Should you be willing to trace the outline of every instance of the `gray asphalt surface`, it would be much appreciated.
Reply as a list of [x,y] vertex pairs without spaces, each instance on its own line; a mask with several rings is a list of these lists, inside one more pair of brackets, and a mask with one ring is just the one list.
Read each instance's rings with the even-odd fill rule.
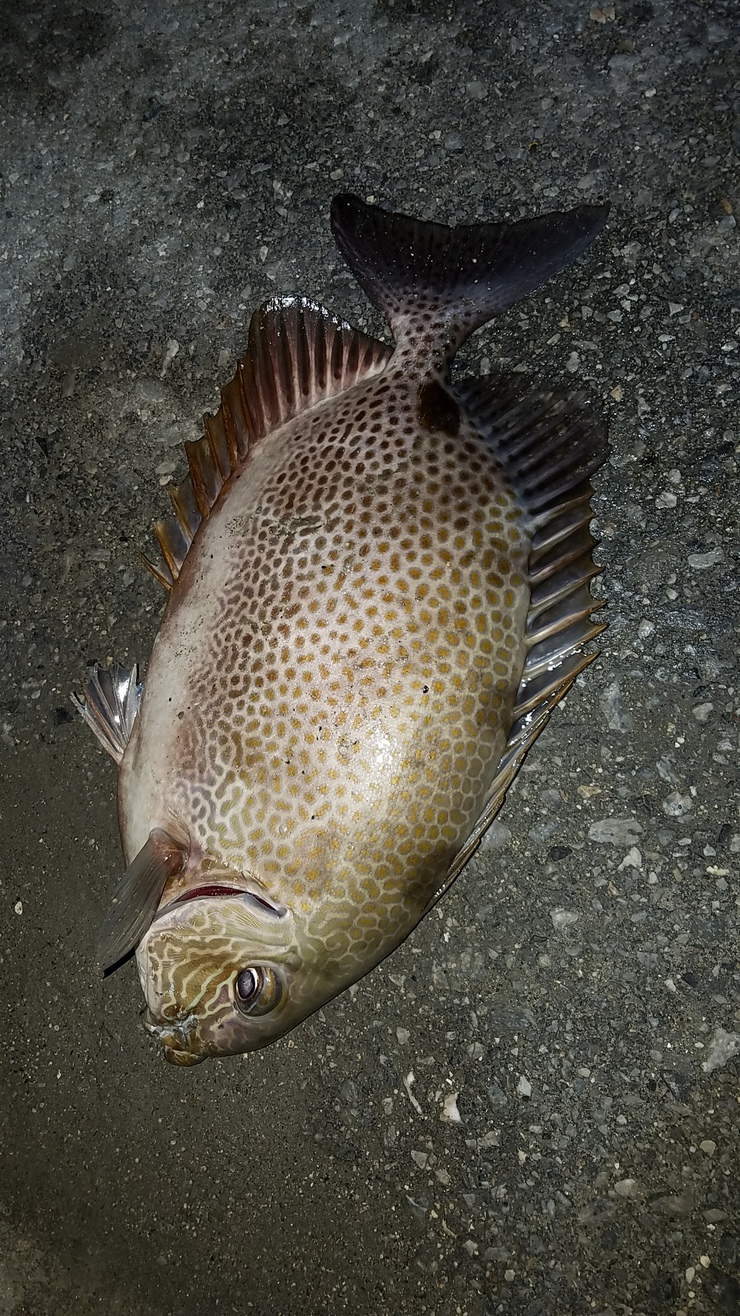
[[[445,3],[441,0],[275,2],[5,3],[0,8],[0,430],[3,459],[0,582],[1,923],[0,1312],[4,1316],[390,1315],[437,1316],[735,1316],[740,1309],[738,818],[737,371],[740,326],[738,26],[728,3]],[[180,449],[233,371],[252,308],[274,293],[304,293],[375,333],[381,329],[332,245],[326,220],[331,194],[346,187],[394,208],[449,221],[512,217],[609,197],[611,224],[587,258],[471,342],[460,370],[511,369],[582,382],[609,413],[614,455],[595,483],[608,621],[600,655],[538,741],[489,839],[440,907],[385,965],[287,1039],[262,1054],[181,1071],[168,1068],[140,1028],[141,997],[132,965],[103,984],[95,968],[95,938],[120,868],[113,769],[67,702],[88,660],[146,661],[164,599],[139,564],[170,479],[185,470]]]

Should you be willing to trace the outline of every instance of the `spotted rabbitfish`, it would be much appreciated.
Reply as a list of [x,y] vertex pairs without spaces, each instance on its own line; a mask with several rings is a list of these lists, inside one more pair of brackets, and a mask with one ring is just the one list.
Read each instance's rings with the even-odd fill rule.
[[529,392],[498,376],[452,381],[451,360],[467,337],[578,258],[604,227],[607,208],[588,205],[515,222],[448,227],[385,211],[342,194],[332,202],[331,225],[342,256],[391,329],[393,348],[300,298],[271,300],[251,318],[247,350],[199,441],[185,444],[190,474],[170,492],[173,511],[155,527],[164,561],[151,568],[170,593],[142,688],[136,669],[90,667],[76,704],[118,766],[120,828],[126,865],[100,939],[101,966],[108,973],[134,953],[146,1001],[145,1024],[175,1065],[252,1051],[276,1040],[365,974],[398,946],[452,884],[497,813],[524,757],[578,674],[595,656],[586,645],[603,628],[594,618],[590,475],[605,461],[606,434],[577,394],[549,385]]

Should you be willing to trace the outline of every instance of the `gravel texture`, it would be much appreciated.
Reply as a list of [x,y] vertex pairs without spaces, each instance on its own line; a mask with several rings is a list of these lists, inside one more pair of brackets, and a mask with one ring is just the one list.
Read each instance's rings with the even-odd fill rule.
[[[0,417],[3,463],[0,575],[2,884],[0,888],[0,988],[5,1003],[0,1115],[0,1312],[5,1316],[214,1316],[386,1316],[690,1316],[736,1316],[740,1306],[740,1059],[737,496],[740,323],[738,39],[731,0],[502,3],[158,0],[158,4],[8,0],[0,8]],[[94,943],[119,866],[112,767],[71,712],[68,695],[89,659],[146,660],[164,600],[138,563],[188,439],[234,369],[251,309],[272,293],[298,291],[377,332],[378,324],[331,244],[328,201],[342,187],[433,219],[503,218],[610,197],[612,221],[588,258],[471,342],[461,369],[507,368],[583,382],[609,412],[614,454],[595,484],[608,622],[601,653],[539,740],[485,845],[439,908],[382,968],[268,1052],[183,1072],[165,1066],[143,1033],[133,968],[100,982]]]

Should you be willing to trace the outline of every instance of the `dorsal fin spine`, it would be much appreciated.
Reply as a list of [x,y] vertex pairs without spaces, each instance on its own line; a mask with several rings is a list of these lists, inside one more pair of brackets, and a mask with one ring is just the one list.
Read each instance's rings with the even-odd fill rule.
[[284,382],[284,386],[281,410],[281,421],[287,419],[289,415],[294,414],[299,408],[301,399],[292,365],[295,354],[293,348],[295,335],[294,331],[294,318],[285,324],[282,331],[277,333],[277,348],[276,359],[280,364],[280,376]]
[[191,481],[187,478],[179,486],[168,486],[168,493],[177,518],[184,532],[189,535],[191,542],[202,519]]
[[208,516],[213,500],[210,496],[205,477],[207,472],[207,467],[203,461],[204,447],[207,441],[205,438],[194,441],[186,441],[185,446],[190,472],[191,479],[202,517]]
[[313,368],[312,373],[314,381],[314,390],[320,394],[324,392],[326,384],[326,359],[327,355],[326,332],[326,326],[322,323],[315,338],[312,364]]

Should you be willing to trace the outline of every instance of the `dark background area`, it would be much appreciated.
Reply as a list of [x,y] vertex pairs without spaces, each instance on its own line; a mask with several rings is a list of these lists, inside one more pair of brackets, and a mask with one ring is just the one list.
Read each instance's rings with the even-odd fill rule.
[[[432,1316],[735,1316],[740,1308],[738,818],[737,371],[740,337],[738,45],[736,8],[729,3],[446,3],[442,0],[102,3],[5,3],[0,8],[0,597],[0,811],[0,980],[4,1020],[0,1102],[0,1313],[4,1316],[397,1314]],[[68,696],[89,660],[146,661],[164,599],[138,562],[192,437],[243,349],[250,310],[274,293],[303,293],[377,333],[381,328],[333,248],[326,219],[331,195],[342,188],[430,219],[501,219],[610,198],[611,223],[587,258],[473,340],[458,368],[581,381],[608,414],[614,453],[595,483],[608,622],[601,653],[539,740],[487,841],[440,907],[381,969],[266,1053],[180,1071],[166,1066],[140,1027],[141,993],[131,966],[104,983],[95,970],[95,938],[120,868],[113,769],[70,708]]]

